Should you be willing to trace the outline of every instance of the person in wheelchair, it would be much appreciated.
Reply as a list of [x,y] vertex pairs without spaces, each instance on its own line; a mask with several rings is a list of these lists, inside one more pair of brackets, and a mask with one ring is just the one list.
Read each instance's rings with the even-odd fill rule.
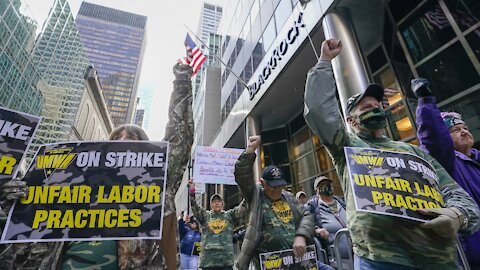
[[[346,216],[346,206],[343,200],[333,195],[332,180],[324,176],[319,176],[314,183],[314,187],[316,194],[311,197],[305,206],[307,211],[309,211],[314,216],[315,222],[315,236],[320,239],[322,246],[326,251],[329,259],[334,258],[333,250],[331,248],[334,243],[335,234],[340,230],[347,227]],[[342,259],[348,259],[352,248],[350,240],[345,234],[341,239],[339,248]]]

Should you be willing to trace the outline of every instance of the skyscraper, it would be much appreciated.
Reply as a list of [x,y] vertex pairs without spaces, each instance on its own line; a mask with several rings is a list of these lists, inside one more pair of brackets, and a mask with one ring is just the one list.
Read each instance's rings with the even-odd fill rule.
[[[140,87],[139,94],[139,102],[137,110],[137,114],[139,113],[143,115],[142,127],[145,129],[149,129],[150,128],[150,124],[151,110],[153,102],[154,95],[153,93],[154,89],[153,85],[143,85]],[[142,112],[138,111],[143,111],[143,114]]]
[[[41,113],[42,119],[33,142],[34,147],[32,151],[41,144],[50,143],[68,140],[70,135],[85,87],[84,73],[88,65],[88,62],[67,0],[55,0],[49,14],[37,39],[34,50],[34,61],[42,78],[46,83],[44,89],[40,89],[45,99],[45,103]],[[31,158],[32,152],[28,153]]]
[[201,12],[200,17],[200,21],[198,26],[197,35],[201,38],[204,43],[207,43],[210,33],[216,34],[219,26],[222,15],[222,7],[213,5],[212,4],[204,3]]
[[113,121],[116,126],[126,123],[132,123],[134,119],[136,100],[137,96],[138,82],[146,39],[145,34],[145,29],[147,17],[86,2],[83,2],[76,18],[76,23],[90,63],[97,69],[100,79],[109,111]]
[[43,107],[44,99],[41,93],[40,89],[45,88],[45,83],[41,79],[37,69],[33,61],[32,53],[35,42],[35,32],[37,28],[37,24],[33,21],[31,17],[23,13],[20,9],[21,4],[20,0],[14,0],[12,1],[0,1],[0,105],[12,109],[17,110],[36,115],[39,115]]
[[[214,54],[217,54],[218,50],[219,50],[221,38],[214,37],[214,41],[210,36],[212,34],[216,34],[219,26],[222,15],[222,7],[206,3],[203,3],[201,12],[196,36],[200,38],[202,42],[195,41],[201,48],[203,52],[207,57],[207,61],[202,65],[200,69],[197,73],[194,78],[193,90],[194,98],[197,96],[203,75],[207,66],[211,65],[216,60]],[[203,45],[208,44],[208,48]]]

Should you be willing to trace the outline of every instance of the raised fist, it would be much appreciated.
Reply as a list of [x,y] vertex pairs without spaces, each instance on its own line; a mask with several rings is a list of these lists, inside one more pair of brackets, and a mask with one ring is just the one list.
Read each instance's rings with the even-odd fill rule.
[[253,136],[250,136],[247,145],[246,152],[252,154],[250,153],[254,153],[256,149],[257,149],[261,142],[261,137],[257,135]]
[[320,59],[323,60],[329,61],[336,57],[341,51],[343,46],[340,40],[334,39],[327,39],[322,42],[321,53]]
[[411,82],[411,87],[414,94],[419,98],[425,97],[428,96],[432,96],[433,94],[429,87],[429,81],[426,79],[422,78],[418,78],[416,79],[412,79]]
[[173,70],[173,72],[175,76],[176,80],[190,80],[193,70],[191,66],[190,65],[182,64],[178,62],[174,65]]

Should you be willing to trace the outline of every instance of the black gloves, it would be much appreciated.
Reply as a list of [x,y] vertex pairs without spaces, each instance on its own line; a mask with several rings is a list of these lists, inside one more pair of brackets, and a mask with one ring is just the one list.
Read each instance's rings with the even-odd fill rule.
[[420,98],[428,96],[433,96],[433,94],[429,87],[429,81],[426,79],[422,78],[419,78],[411,80],[411,88],[414,94],[419,98]]

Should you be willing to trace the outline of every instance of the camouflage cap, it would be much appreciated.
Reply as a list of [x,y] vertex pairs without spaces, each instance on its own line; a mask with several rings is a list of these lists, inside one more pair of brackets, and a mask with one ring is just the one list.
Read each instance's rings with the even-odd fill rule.
[[213,194],[210,198],[210,203],[214,201],[212,200],[218,199],[222,201],[223,201],[223,197],[219,194]]
[[314,188],[315,190],[322,181],[326,181],[333,182],[331,179],[325,176],[319,176],[321,177],[317,177],[315,180],[314,184]]
[[373,83],[369,85],[368,85],[366,89],[363,93],[359,93],[352,96],[347,100],[346,113],[348,115],[351,111],[363,97],[367,96],[371,96],[375,98],[379,101],[381,102],[384,96],[384,88],[378,84]]

